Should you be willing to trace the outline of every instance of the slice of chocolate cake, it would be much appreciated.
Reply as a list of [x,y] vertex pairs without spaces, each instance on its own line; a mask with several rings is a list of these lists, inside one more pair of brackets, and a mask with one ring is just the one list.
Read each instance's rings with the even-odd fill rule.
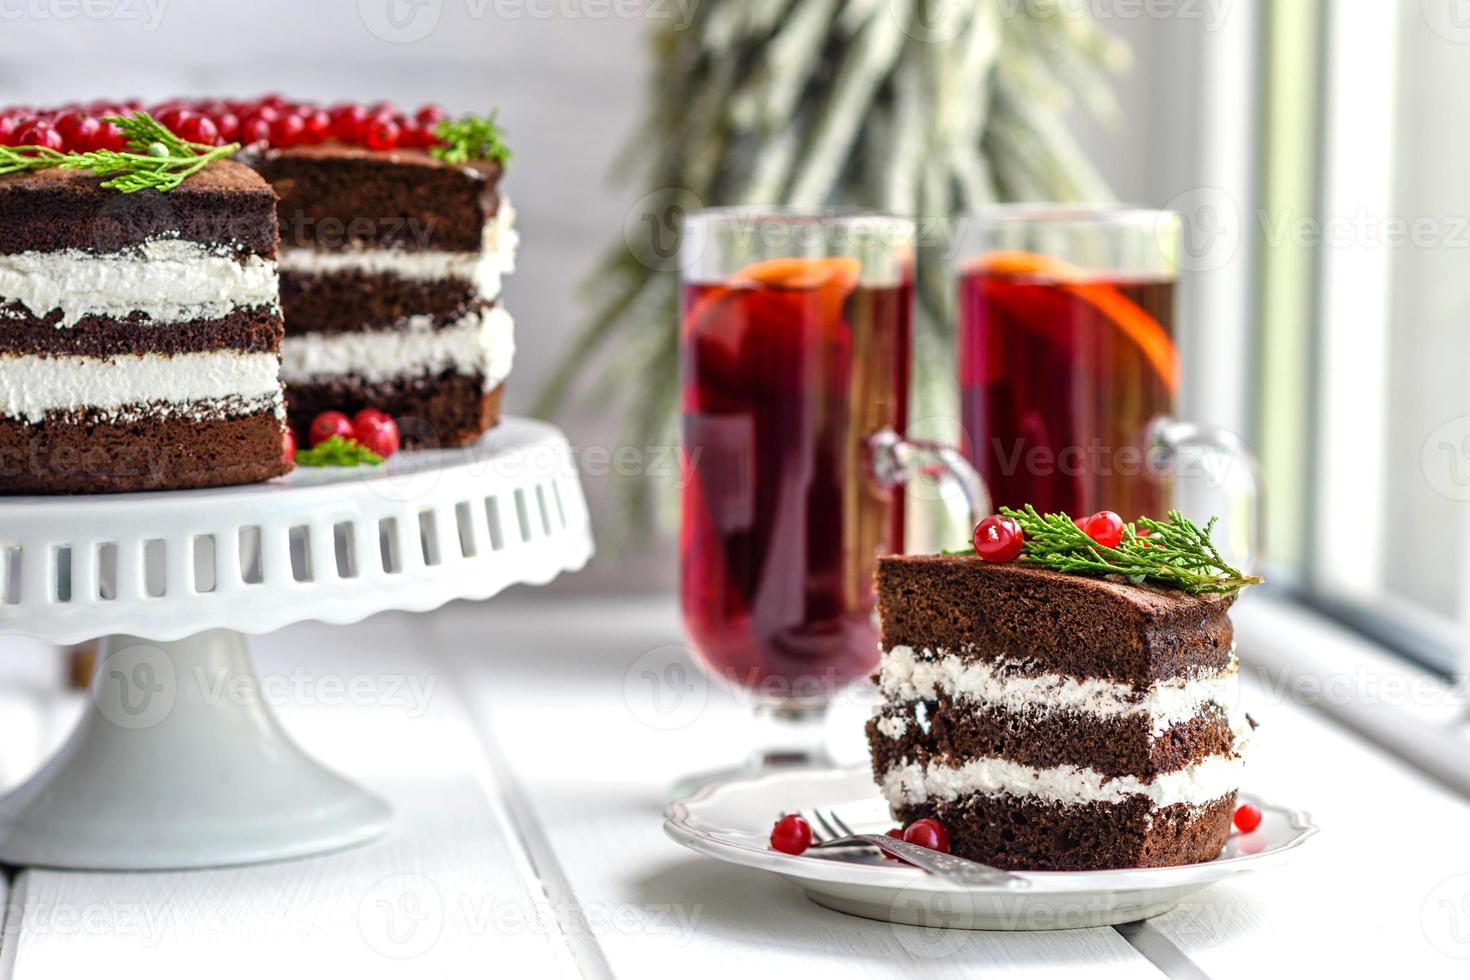
[[1195,596],[1179,591],[1055,572],[1019,564],[991,564],[971,556],[882,558],[877,581],[884,653],[878,680],[885,700],[867,727],[875,774],[897,820],[937,819],[949,829],[954,853],[1011,870],[1080,870],[1177,865],[1211,860],[1219,853],[1229,832],[1241,765],[1237,733],[1229,716],[1238,672],[1228,615],[1233,596]]
[[283,474],[284,406],[279,376],[282,323],[277,291],[275,193],[255,172],[234,162],[215,162],[165,194],[151,189],[127,194],[101,187],[101,179],[79,171],[50,169],[0,176],[0,493],[87,493],[193,488],[254,482]]
[[264,149],[253,162],[280,195],[282,293],[286,322],[283,371],[292,423],[302,435],[319,412],[377,408],[397,418],[409,446],[456,446],[471,443],[498,421],[502,386],[511,369],[514,347],[512,318],[499,304],[502,276],[513,270],[516,241],[512,207],[497,193],[503,165],[492,160],[451,165],[420,149],[375,150],[333,142],[320,145]]

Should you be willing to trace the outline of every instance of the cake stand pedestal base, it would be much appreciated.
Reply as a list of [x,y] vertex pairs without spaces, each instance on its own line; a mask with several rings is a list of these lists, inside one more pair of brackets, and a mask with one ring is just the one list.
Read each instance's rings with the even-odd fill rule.
[[392,814],[386,803],[319,765],[290,741],[261,696],[242,635],[228,630],[212,630],[172,643],[115,635],[102,640],[86,713],[68,742],[33,778],[0,800],[0,864],[83,870],[163,870],[220,867],[291,859],[341,849],[371,840],[386,831]]

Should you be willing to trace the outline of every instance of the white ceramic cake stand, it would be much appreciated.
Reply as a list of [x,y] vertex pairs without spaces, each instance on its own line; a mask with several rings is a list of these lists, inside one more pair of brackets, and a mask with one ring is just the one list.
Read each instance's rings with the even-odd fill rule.
[[398,454],[383,468],[304,470],[272,483],[213,490],[112,496],[15,498],[0,501],[0,632],[66,645],[102,637],[91,699],[76,733],[39,773],[0,801],[0,864],[98,870],[151,870],[217,867],[307,856],[363,843],[386,830],[391,816],[386,803],[317,764],[288,739],[261,698],[242,634],[262,634],[305,619],[345,625],[386,610],[428,611],[454,599],[486,599],[515,583],[541,584],[586,564],[593,553],[588,514],[569,445],[553,427],[511,418],[470,448]]

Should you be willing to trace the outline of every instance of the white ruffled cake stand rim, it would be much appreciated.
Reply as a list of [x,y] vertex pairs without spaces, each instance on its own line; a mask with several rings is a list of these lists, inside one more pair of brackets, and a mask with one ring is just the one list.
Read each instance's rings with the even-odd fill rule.
[[23,786],[0,799],[0,864],[95,870],[155,870],[218,867],[308,856],[364,843],[386,832],[392,817],[387,803],[321,766],[293,744],[261,698],[238,698],[241,688],[259,691],[242,634],[261,634],[307,620],[346,625],[388,610],[427,611],[458,599],[488,599],[514,584],[540,585],[585,566],[594,552],[589,517],[571,446],[555,427],[512,417],[468,448],[400,453],[378,468],[302,470],[270,483],[210,490],[105,496],[9,498],[0,505],[0,632],[64,645],[100,639],[98,664],[84,717],[65,746]]

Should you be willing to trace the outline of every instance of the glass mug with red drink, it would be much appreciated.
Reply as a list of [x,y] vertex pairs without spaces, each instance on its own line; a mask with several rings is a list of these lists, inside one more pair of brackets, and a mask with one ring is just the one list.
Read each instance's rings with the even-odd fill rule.
[[[1042,512],[1065,512],[1076,518],[1111,510],[1130,521],[1142,516],[1164,519],[1185,491],[1208,491],[1226,529],[1247,566],[1260,556],[1261,502],[1255,461],[1239,438],[1225,430],[1176,418],[1180,380],[1175,303],[1183,219],[1169,212],[1014,205],[974,214],[964,225],[957,268],[959,365],[964,449],[999,506],[1033,505]],[[1188,463],[1198,463],[1212,486],[1191,487],[1183,477]]]
[[921,469],[938,467],[959,483],[973,511],[982,503],[973,472],[957,452],[900,438],[908,421],[913,293],[914,225],[908,220],[876,215],[791,212],[734,207],[689,215],[680,252],[683,277],[681,337],[682,519],[680,543],[682,616],[690,643],[706,671],[746,693],[787,742],[757,753],[755,765],[820,760],[820,722],[835,691],[872,673],[879,657],[872,579],[878,555],[903,551],[904,503],[901,484]]

